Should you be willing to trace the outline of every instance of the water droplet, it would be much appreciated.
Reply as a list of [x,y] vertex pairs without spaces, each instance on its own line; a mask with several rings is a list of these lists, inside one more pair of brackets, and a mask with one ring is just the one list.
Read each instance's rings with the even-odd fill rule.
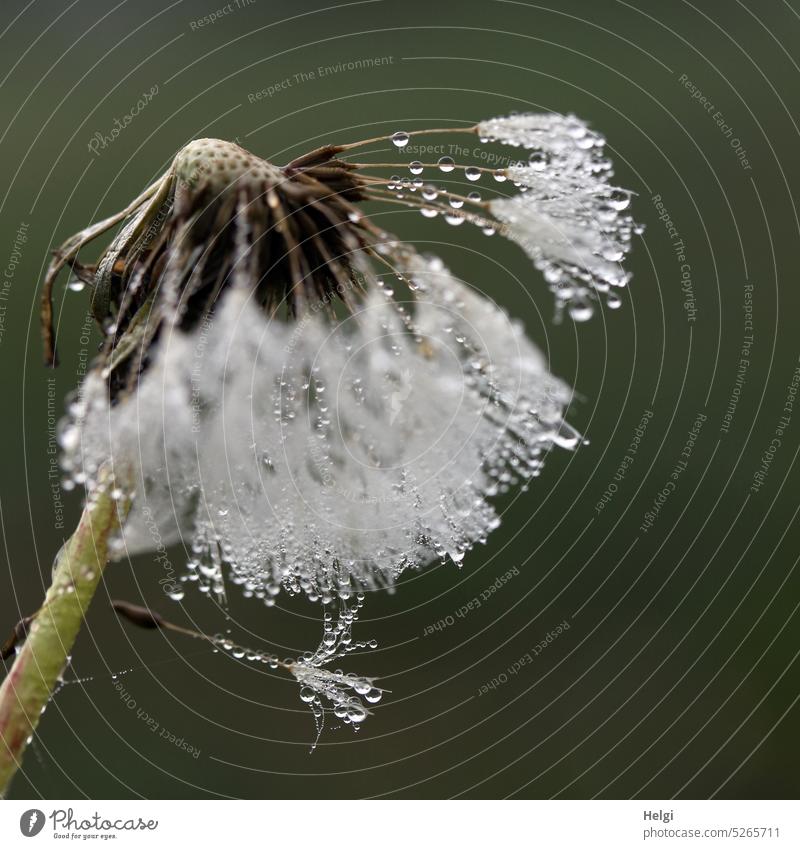
[[546,169],[548,162],[548,158],[546,154],[540,151],[535,151],[530,154],[528,162],[531,169],[538,172],[544,171]]
[[422,190],[422,195],[425,200],[431,201],[435,200],[438,196],[438,191],[435,186],[429,185],[425,185]]
[[585,322],[592,318],[594,311],[592,305],[584,301],[575,301],[569,304],[568,309],[569,314],[572,319],[577,322]]
[[493,177],[495,181],[500,182],[505,182],[507,179],[506,173],[503,169],[499,169],[493,173]]
[[367,713],[362,705],[353,703],[354,704],[349,705],[346,712],[346,718],[355,723],[363,722],[367,718]]
[[410,173],[414,175],[418,175],[422,173],[423,169],[423,164],[419,161],[414,160],[408,165]]
[[454,196],[449,198],[449,204],[452,208],[456,209],[460,209],[464,204],[463,199]]
[[410,138],[408,133],[401,131],[397,131],[392,135],[391,139],[394,145],[399,148],[404,148],[408,143]]
[[575,448],[579,443],[581,439],[580,434],[570,425],[566,422],[562,421],[559,425],[557,430],[552,437],[553,442],[560,447],[571,450]]
[[465,169],[465,175],[468,180],[472,181],[476,181],[480,179],[482,171],[478,167],[470,166]]
[[300,691],[300,698],[304,703],[309,703],[313,702],[316,696],[314,690],[309,687],[302,687]]
[[452,157],[448,156],[442,156],[438,161],[438,166],[441,171],[445,173],[448,173],[453,171],[455,167],[455,163]]
[[613,210],[620,211],[625,210],[630,204],[630,196],[627,192],[620,190],[615,190],[609,197],[608,204]]
[[77,278],[73,278],[69,281],[68,286],[69,290],[76,292],[81,292],[85,287],[85,282]]

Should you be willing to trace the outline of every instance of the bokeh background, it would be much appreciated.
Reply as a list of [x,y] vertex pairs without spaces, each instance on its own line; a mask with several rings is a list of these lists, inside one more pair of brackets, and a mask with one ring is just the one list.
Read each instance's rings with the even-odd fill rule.
[[[800,787],[798,764],[798,447],[800,404],[786,406],[800,355],[797,216],[800,3],[726,0],[612,2],[608,0],[317,3],[233,0],[216,23],[196,25],[223,4],[207,2],[4,0],[0,25],[0,153],[4,169],[0,213],[2,418],[2,554],[0,628],[9,629],[41,601],[53,558],[80,513],[80,494],[60,490],[54,427],[98,337],[84,332],[88,295],[58,288],[60,369],[42,367],[38,323],[39,286],[50,249],[85,224],[120,208],[165,167],[177,148],[194,137],[218,135],[279,163],[317,144],[431,126],[469,123],[513,110],[575,111],[607,135],[619,184],[636,190],[633,215],[647,226],[629,259],[634,278],[618,311],[602,310],[587,324],[553,323],[551,295],[519,250],[398,208],[381,220],[404,237],[441,253],[453,270],[518,315],[559,374],[577,389],[568,419],[589,439],[577,452],[555,451],[536,485],[502,499],[503,526],[458,569],[449,563],[406,578],[395,593],[370,596],[355,637],[378,640],[379,648],[348,659],[355,672],[380,676],[391,692],[359,732],[330,723],[313,755],[314,725],[295,684],[264,667],[212,652],[198,642],[131,630],[116,621],[107,599],[141,600],[175,620],[290,655],[316,645],[322,628],[317,607],[283,598],[274,610],[232,595],[227,615],[196,591],[170,602],[159,588],[160,566],[148,555],[110,567],[73,657],[12,789],[16,797],[709,797],[795,797]],[[668,481],[698,416],[705,416],[686,468],[649,528],[645,516]],[[88,147],[155,87],[157,93],[114,140],[95,153]],[[510,570],[518,572],[468,616],[455,613]],[[381,57],[372,69],[318,74],[317,68]],[[749,366],[739,375],[747,305],[753,307]],[[651,412],[633,463],[618,476],[638,425]],[[558,635],[513,676],[507,671],[564,622]],[[666,208],[684,244],[684,262],[660,216]],[[148,716],[178,739],[172,743],[152,731]],[[257,100],[254,94],[289,79],[291,84]],[[179,548],[169,553],[178,569],[185,555]]]

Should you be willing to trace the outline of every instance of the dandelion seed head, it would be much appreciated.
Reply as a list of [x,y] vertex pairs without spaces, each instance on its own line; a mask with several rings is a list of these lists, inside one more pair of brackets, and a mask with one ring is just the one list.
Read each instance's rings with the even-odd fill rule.
[[[356,728],[383,694],[371,680],[328,668],[336,659],[374,642],[355,641],[352,632],[366,590],[393,586],[403,573],[438,560],[457,565],[500,524],[494,498],[538,476],[551,448],[575,449],[582,437],[564,418],[571,396],[517,321],[491,298],[491,280],[477,288],[458,278],[437,256],[423,255],[375,225],[357,204],[388,200],[453,225],[467,224],[510,239],[522,248],[553,290],[557,306],[578,321],[588,319],[601,295],[615,308],[629,275],[620,267],[637,229],[628,211],[631,194],[612,186],[603,138],[575,116],[524,114],[485,121],[470,130],[483,138],[529,151],[528,159],[493,172],[491,187],[465,195],[407,178],[380,179],[336,155],[354,146],[326,145],[279,167],[225,140],[199,139],[181,148],[164,176],[112,221],[125,223],[94,267],[79,265],[75,251],[102,231],[90,226],[59,251],[48,273],[48,285],[70,259],[78,281],[92,288],[92,310],[106,338],[102,352],[71,405],[59,436],[69,484],[89,486],[109,460],[133,500],[127,521],[109,549],[116,558],[183,542],[190,552],[185,575],[169,595],[180,599],[189,584],[225,603],[229,584],[270,607],[281,592],[340,608],[335,622],[327,612],[320,647],[287,665],[321,732],[326,710]],[[472,184],[487,170],[442,156],[434,169]],[[410,135],[400,131],[391,138],[402,151]],[[414,176],[427,167],[415,160],[407,167]]]

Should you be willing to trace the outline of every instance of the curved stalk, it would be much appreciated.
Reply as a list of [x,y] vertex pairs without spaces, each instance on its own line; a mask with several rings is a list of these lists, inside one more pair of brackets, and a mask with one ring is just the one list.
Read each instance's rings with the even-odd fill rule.
[[0,689],[0,796],[6,796],[12,778],[21,765],[24,752],[38,724],[41,715],[68,661],[70,653],[107,561],[109,538],[125,519],[129,506],[128,498],[115,500],[112,496],[113,476],[108,470],[101,470],[97,485],[89,497],[76,530],[60,552],[53,573],[53,579],[42,606],[31,618],[26,641],[18,653]]

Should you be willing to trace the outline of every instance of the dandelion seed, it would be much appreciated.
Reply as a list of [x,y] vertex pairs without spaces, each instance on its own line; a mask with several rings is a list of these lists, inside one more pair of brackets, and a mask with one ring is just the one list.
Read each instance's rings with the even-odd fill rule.
[[606,160],[598,156],[605,144],[604,138],[599,134],[590,130],[587,124],[575,116],[543,113],[523,113],[510,116],[497,118],[482,122],[477,125],[477,132],[482,139],[489,141],[498,141],[512,146],[541,151],[564,160],[574,158],[586,161],[590,156],[600,163],[603,169],[607,168]]

